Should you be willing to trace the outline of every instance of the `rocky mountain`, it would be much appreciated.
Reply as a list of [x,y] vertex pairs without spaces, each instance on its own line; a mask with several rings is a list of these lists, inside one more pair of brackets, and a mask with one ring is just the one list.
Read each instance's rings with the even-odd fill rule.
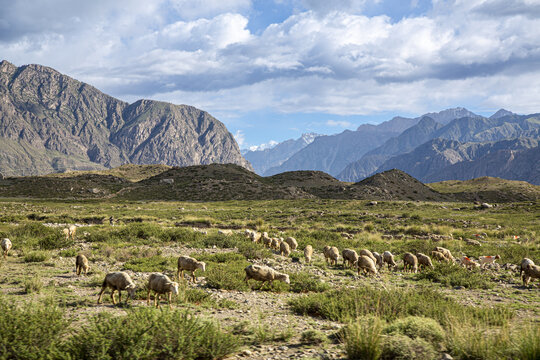
[[540,173],[540,158],[539,139],[523,138],[493,142],[478,143],[472,142],[462,143],[457,141],[437,138],[417,147],[411,152],[393,157],[378,168],[377,172],[397,168],[424,182],[430,182],[454,179],[465,180],[482,176],[493,176],[513,180],[522,180],[537,184]]
[[175,105],[156,101],[142,100],[129,104],[107,95],[91,86],[64,75],[50,68],[38,65],[15,66],[7,61],[1,61],[0,69],[0,172],[5,175],[31,175],[70,170],[92,170],[110,168],[126,163],[143,164],[162,163],[167,165],[184,166],[196,164],[233,163],[252,169],[250,164],[241,156],[237,143],[223,124],[204,111],[185,105]]
[[[415,125],[396,137],[389,139],[379,147],[365,154],[361,159],[348,165],[337,177],[344,181],[357,181],[376,172],[378,168],[389,170],[390,166],[382,166],[384,162],[395,156],[406,154],[427,141],[438,138],[452,140],[462,143],[467,142],[493,142],[505,139],[514,139],[524,137],[538,138],[537,132],[540,125],[538,114],[520,116],[504,110],[500,110],[488,119],[478,115],[454,119],[443,126],[426,115]],[[463,110],[453,113],[462,114],[467,110],[458,108]],[[448,119],[447,115],[438,118]]]
[[306,133],[297,139],[290,139],[282,142],[270,148],[259,150],[254,150],[252,151],[248,150],[244,152],[244,156],[251,164],[257,174],[261,175],[265,173],[269,168],[279,166],[294,154],[313,142],[319,135],[314,133]]

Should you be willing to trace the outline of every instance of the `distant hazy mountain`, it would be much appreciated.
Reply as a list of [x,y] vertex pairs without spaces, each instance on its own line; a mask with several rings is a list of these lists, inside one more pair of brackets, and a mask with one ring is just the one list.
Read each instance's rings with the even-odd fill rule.
[[[357,181],[379,171],[378,167],[394,156],[405,154],[429,140],[438,138],[452,140],[460,142],[490,142],[506,139],[513,139],[523,137],[536,137],[535,132],[540,124],[536,121],[537,115],[520,116],[505,110],[500,110],[488,119],[478,115],[454,119],[443,126],[426,115],[418,124],[408,129],[398,136],[388,140],[381,146],[367,153],[359,160],[350,164],[336,177],[344,181]],[[446,121],[450,118],[446,115],[452,113],[460,115],[466,113],[473,114],[464,109],[459,107],[460,111],[455,111],[451,108],[445,116],[438,116]]]
[[399,169],[424,182],[430,182],[446,180],[465,180],[485,176],[499,177],[511,180],[522,180],[535,183],[540,175],[540,152],[538,139],[528,138],[522,138],[481,143],[472,142],[462,143],[457,141],[437,138],[429,141],[406,154],[395,156],[388,160],[375,171],[380,172],[391,169]]
[[250,165],[241,155],[237,144],[224,125],[209,114],[193,107],[146,100],[142,100],[129,104],[102,93],[95,88],[64,75],[50,68],[38,65],[16,66],[3,60],[0,64],[0,172],[6,175],[31,175],[70,170],[92,170],[114,167],[125,163],[144,164],[153,164],[157,163],[180,166],[216,163],[235,163],[252,170]]
[[297,139],[290,139],[282,142],[270,148],[259,150],[250,151],[249,149],[243,152],[244,157],[250,162],[257,174],[261,175],[265,173],[269,168],[279,166],[297,152],[314,141],[314,139],[320,135],[313,133],[306,133]]

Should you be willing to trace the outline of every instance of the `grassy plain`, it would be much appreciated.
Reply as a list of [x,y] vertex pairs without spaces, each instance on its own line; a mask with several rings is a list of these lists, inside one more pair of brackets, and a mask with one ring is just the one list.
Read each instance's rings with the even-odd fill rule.
[[[449,352],[455,359],[540,359],[540,292],[537,282],[523,288],[516,266],[524,256],[540,263],[540,202],[506,203],[482,210],[470,203],[383,201],[375,205],[359,200],[289,200],[206,202],[168,202],[101,200],[55,201],[5,198],[0,200],[0,237],[9,237],[14,244],[9,258],[0,262],[0,343],[0,358],[30,359],[52,357],[100,359],[119,357],[118,350],[134,358],[220,358],[228,356],[242,358],[309,358],[432,359]],[[150,272],[162,272],[174,277],[177,257],[185,253],[208,263],[206,273],[197,273],[198,284],[181,281],[180,292],[170,312],[164,302],[162,311],[147,308],[145,282]],[[382,270],[376,278],[358,276],[355,270],[326,264],[320,250],[326,245],[348,248],[395,253],[399,266],[397,271]],[[434,269],[415,274],[402,272],[401,256],[405,251],[429,253],[436,246],[448,247],[456,257],[500,254],[502,267],[472,270],[436,263]],[[108,293],[103,305],[96,305],[97,295],[106,272],[127,270],[139,286],[136,299],[127,305],[112,306]],[[242,232],[246,228],[269,232],[270,236],[297,238],[300,247],[287,259],[259,244],[250,243]],[[291,275],[291,284],[275,283],[271,286],[244,282],[244,268],[251,263],[266,264]],[[76,277],[74,258],[79,252],[87,255],[91,268],[88,276]],[[75,240],[66,240],[60,231],[69,224],[79,224]],[[313,263],[305,264],[302,249],[309,244],[316,250]],[[48,339],[37,340],[34,332],[46,330]],[[233,235],[218,234],[218,229],[232,229]],[[48,346],[39,355],[30,351],[44,345]],[[476,239],[480,245],[472,245],[465,240]],[[156,345],[166,343],[166,349]]]

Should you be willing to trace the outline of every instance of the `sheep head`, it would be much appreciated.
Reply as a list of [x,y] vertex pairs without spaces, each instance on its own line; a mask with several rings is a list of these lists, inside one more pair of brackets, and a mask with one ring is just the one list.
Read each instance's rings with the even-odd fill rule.
[[197,267],[198,268],[202,270],[204,272],[205,272],[206,264],[205,262],[198,262]]
[[285,282],[286,284],[290,284],[290,279],[288,274],[277,274],[276,279]]
[[178,290],[179,284],[177,282],[173,282],[169,284],[171,292],[175,294],[173,295],[178,295]]
[[128,284],[125,289],[128,293],[128,298],[134,299],[135,296],[136,286],[135,284]]

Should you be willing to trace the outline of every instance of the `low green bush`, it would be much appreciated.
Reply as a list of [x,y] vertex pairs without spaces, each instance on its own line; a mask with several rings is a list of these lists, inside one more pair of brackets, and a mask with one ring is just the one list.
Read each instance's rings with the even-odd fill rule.
[[471,289],[489,289],[493,288],[494,284],[490,279],[488,275],[478,269],[468,270],[463,267],[445,263],[438,264],[435,264],[434,268],[425,270],[416,274],[415,277],[420,280],[426,280],[434,282],[437,282],[449,287],[462,286]]
[[345,350],[349,359],[356,359],[375,360],[379,359],[382,353],[382,349],[383,337],[382,332],[384,323],[380,318],[373,316],[366,316],[357,319],[346,327],[343,334],[343,341],[345,346]]
[[74,241],[70,239],[66,239],[64,235],[58,232],[50,234],[38,240],[38,245],[40,249],[45,250],[50,250],[63,248],[67,248],[73,245]]
[[325,334],[320,331],[311,329],[313,330],[308,330],[304,331],[301,335],[301,339],[300,339],[302,343],[313,345],[319,345],[328,342],[328,338]]
[[405,335],[413,339],[419,337],[426,340],[435,345],[441,343],[444,339],[445,333],[442,327],[435,319],[415,316],[409,316],[401,319],[398,319],[384,329],[384,333],[389,334],[400,334]]
[[294,273],[290,275],[290,282],[291,282],[289,287],[290,291],[298,293],[315,292],[321,292],[331,289],[328,283],[322,282],[319,278],[307,273]]
[[437,353],[432,344],[422,338],[411,338],[407,336],[399,334],[389,336],[385,337],[383,342],[380,360],[431,360],[437,358]]
[[23,283],[24,285],[24,289],[26,294],[36,293],[40,293],[42,289],[43,285],[42,279],[38,276],[31,276],[33,277],[26,278]]
[[24,257],[24,262],[28,263],[35,262],[43,262],[49,259],[49,255],[47,252],[41,251],[32,251],[34,252],[27,253]]
[[154,256],[138,258],[133,258],[127,261],[124,265],[124,269],[133,271],[138,272],[166,272],[171,270],[175,268],[176,259],[171,257],[164,257],[160,255],[154,255]]

